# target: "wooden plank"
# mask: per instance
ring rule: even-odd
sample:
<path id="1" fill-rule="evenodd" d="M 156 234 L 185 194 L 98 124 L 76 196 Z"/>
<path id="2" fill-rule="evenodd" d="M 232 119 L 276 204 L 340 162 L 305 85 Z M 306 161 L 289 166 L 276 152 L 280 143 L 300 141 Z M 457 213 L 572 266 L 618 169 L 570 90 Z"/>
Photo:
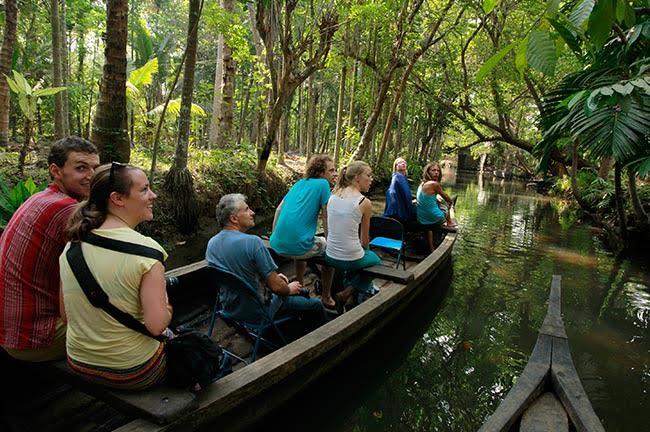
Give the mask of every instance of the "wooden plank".
<path id="1" fill-rule="evenodd" d="M 591 404 L 585 392 L 574 366 L 571 356 L 567 339 L 563 338 L 553 337 L 553 343 L 552 364 L 551 373 L 554 390 L 561 400 L 573 423 L 578 431 L 599 432 L 604 432 L 604 429 Z"/>
<path id="2" fill-rule="evenodd" d="M 539 333 L 563 338 L 567 338 L 566 333 L 561 315 L 561 276 L 557 275 L 553 275 L 551 290 L 549 297 L 547 313 L 541 328 L 540 328 Z"/>
<path id="3" fill-rule="evenodd" d="M 523 414 L 520 428 L 520 432 L 568 432 L 568 418 L 563 406 L 554 394 L 550 392 L 546 392 L 539 397 Z"/>
<path id="4" fill-rule="evenodd" d="M 370 275 L 370 276 L 405 284 L 413 280 L 414 276 L 411 272 L 394 268 L 392 267 L 380 265 L 368 267 L 363 269 L 363 273 Z M 325 262 L 324 257 L 315 257 L 308 260 L 324 266 Z M 267 239 L 262 239 L 266 248 L 272 251 L 270 243 Z"/>
<path id="5" fill-rule="evenodd" d="M 109 389 L 103 386 L 86 381 L 71 371 L 67 366 L 65 360 L 51 363 L 56 372 L 65 376 L 66 381 L 70 382 L 82 391 L 103 401 L 119 410 L 134 416 L 141 417 L 158 424 L 167 424 L 198 407 L 198 402 L 195 394 L 189 391 L 172 388 L 164 385 L 159 385 L 145 391 L 124 391 Z"/>
<path id="6" fill-rule="evenodd" d="M 519 378 L 497 409 L 480 428 L 478 432 L 493 432 L 508 431 L 528 406 L 531 403 L 541 394 L 545 383 L 550 373 L 552 346 L 552 337 L 540 333 L 532 354 L 524 370 Z"/>

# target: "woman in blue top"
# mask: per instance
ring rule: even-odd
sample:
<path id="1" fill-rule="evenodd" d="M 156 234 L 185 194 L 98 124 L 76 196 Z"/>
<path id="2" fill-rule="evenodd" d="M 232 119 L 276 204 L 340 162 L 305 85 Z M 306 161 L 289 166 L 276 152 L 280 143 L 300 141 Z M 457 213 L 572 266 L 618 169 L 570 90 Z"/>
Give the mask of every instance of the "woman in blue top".
<path id="1" fill-rule="evenodd" d="M 422 181 L 417 190 L 417 214 L 418 222 L 428 228 L 427 233 L 428 246 L 432 252 L 435 248 L 433 237 L 433 231 L 438 229 L 442 226 L 446 216 L 444 212 L 439 207 L 437 199 L 437 195 L 441 196 L 451 208 L 452 204 L 451 198 L 444 192 L 439 182 L 440 174 L 440 167 L 437 162 L 433 162 L 426 165 L 423 171 Z"/>
<path id="2" fill-rule="evenodd" d="M 394 160 L 393 168 L 393 172 L 390 185 L 386 192 L 386 196 L 384 216 L 394 218 L 403 223 L 415 219 L 415 208 L 412 202 L 412 195 L 407 178 L 407 162 L 402 158 L 398 158 Z"/>

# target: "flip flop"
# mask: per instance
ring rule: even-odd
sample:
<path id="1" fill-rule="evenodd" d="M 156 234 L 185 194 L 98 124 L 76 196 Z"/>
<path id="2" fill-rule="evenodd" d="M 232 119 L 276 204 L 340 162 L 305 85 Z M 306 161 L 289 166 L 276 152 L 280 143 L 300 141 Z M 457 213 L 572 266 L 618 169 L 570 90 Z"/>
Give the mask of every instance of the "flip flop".
<path id="1" fill-rule="evenodd" d="M 324 303 L 321 299 L 321 304 L 322 304 L 324 309 L 329 312 L 337 312 L 336 302 L 335 302 L 332 304 L 328 304 Z"/>

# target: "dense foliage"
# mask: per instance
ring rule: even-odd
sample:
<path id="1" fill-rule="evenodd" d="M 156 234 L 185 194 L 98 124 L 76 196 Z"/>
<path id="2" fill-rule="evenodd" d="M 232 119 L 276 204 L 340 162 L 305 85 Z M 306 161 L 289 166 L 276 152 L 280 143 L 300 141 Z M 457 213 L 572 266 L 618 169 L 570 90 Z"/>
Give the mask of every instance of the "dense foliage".
<path id="1" fill-rule="evenodd" d="M 464 2 L 409 0 L 236 2 L 232 0 L 193 2 L 184 0 L 128 1 L 63 0 L 54 9 L 42 2 L 5 0 L 5 41 L 12 42 L 13 5 L 19 5 L 13 44 L 10 56 L 0 55 L 29 82 L 45 87 L 64 87 L 68 90 L 37 103 L 33 129 L 36 146 L 43 146 L 62 131 L 100 139 L 106 158 L 126 159 L 131 151 L 147 157 L 141 163 L 155 175 L 174 166 L 196 166 L 187 155 L 209 163 L 211 148 L 248 153 L 261 174 L 272 160 L 282 163 L 286 154 L 332 153 L 340 163 L 354 157 L 368 160 L 381 171 L 389 171 L 392 159 L 401 155 L 418 165 L 450 153 L 477 159 L 480 168 L 534 175 L 540 165 L 561 174 L 576 160 L 579 167 L 601 168 L 601 177 L 607 180 L 613 157 L 617 167 L 640 180 L 650 168 L 647 139 L 649 12 L 647 1 L 596 0 L 489 0 Z M 18 99 L 11 97 L 6 130 L 10 143 L 28 143 Z M 105 66 L 119 53 L 126 64 L 126 77 Z M 643 206 L 630 190 L 637 225 L 643 224 Z M 198 171 L 191 171 L 181 176 L 184 191 Z M 126 50 L 112 44 L 125 34 Z M 107 33 L 107 21 L 121 30 Z M 177 206 L 179 220 L 183 220 L 183 206 Z M 6 83 L 0 76 L 0 97 Z M 196 42 L 187 37 L 196 30 Z M 0 102 L 0 129 L 4 114 Z M 209 165 L 201 172 L 215 172 Z"/>

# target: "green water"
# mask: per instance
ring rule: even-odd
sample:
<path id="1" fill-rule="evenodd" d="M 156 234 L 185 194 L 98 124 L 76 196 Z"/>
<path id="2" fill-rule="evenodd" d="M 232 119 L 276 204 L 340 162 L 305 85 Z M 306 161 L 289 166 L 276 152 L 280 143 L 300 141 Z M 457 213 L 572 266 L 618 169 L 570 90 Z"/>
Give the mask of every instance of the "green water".
<path id="1" fill-rule="evenodd" d="M 546 312 L 546 305 L 552 274 L 562 275 L 562 311 L 575 366 L 595 410 L 607 431 L 628 431 L 647 430 L 647 414 L 650 409 L 649 385 L 650 381 L 650 266 L 648 260 L 616 260 L 603 247 L 594 230 L 583 224 L 569 226 L 571 217 L 558 216 L 562 203 L 528 191 L 522 183 L 488 179 L 480 181 L 475 176 L 452 178 L 455 184 L 445 183 L 446 190 L 458 195 L 458 219 L 461 229 L 454 251 L 451 287 L 442 307 L 400 366 L 386 375 L 379 387 L 363 399 L 352 415 L 340 425 L 339 430 L 398 430 L 475 431 L 506 394 L 526 364 Z"/>

